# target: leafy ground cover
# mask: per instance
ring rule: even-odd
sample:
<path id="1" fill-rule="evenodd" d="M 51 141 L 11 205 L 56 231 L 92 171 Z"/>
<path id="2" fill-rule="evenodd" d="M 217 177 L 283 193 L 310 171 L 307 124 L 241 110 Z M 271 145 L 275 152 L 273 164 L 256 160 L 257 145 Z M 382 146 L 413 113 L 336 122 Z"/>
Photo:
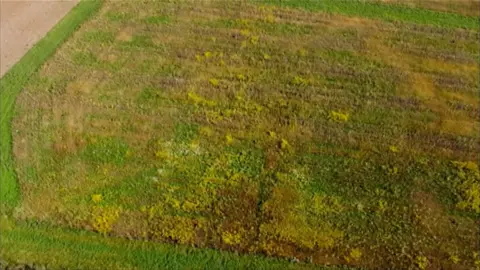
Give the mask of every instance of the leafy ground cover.
<path id="1" fill-rule="evenodd" d="M 480 265 L 479 251 L 480 175 L 477 163 L 479 143 L 479 106 L 478 33 L 473 26 L 471 17 L 456 14 L 409 8 L 375 3 L 327 1 L 237 2 L 227 1 L 197 2 L 114 1 L 105 3 L 97 15 L 78 30 L 28 82 L 18 97 L 12 126 L 14 155 L 22 199 L 14 214 L 17 220 L 33 220 L 58 226 L 94 231 L 105 236 L 162 242 L 248 253 L 257 253 L 319 264 L 339 264 L 363 267 L 432 269 L 439 268 L 469 269 Z M 12 232 L 9 239 L 29 238 L 20 232 Z"/>

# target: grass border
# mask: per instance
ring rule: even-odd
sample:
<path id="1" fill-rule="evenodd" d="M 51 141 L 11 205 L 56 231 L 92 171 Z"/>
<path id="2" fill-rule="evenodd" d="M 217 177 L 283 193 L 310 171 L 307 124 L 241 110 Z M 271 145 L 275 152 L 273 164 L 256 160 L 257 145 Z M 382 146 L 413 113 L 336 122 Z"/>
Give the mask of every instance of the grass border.
<path id="1" fill-rule="evenodd" d="M 381 20 L 391 22 L 398 22 L 411 23 L 421 25 L 429 25 L 450 29 L 461 28 L 476 31 L 480 28 L 480 19 L 474 16 L 468 16 L 456 13 L 438 11 L 417 7 L 415 8 L 399 4 L 390 4 L 378 2 L 372 2 L 361 0 L 263 0 L 265 1 L 252 0 L 260 4 L 272 5 L 287 8 L 292 8 L 301 9 L 313 12 L 323 12 L 348 16 Z"/>
<path id="2" fill-rule="evenodd" d="M 17 96 L 31 75 L 38 70 L 51 55 L 55 52 L 58 47 L 66 41 L 81 24 L 99 10 L 102 5 L 103 1 L 99 0 L 84 0 L 79 3 L 51 30 L 22 57 L 20 61 L 13 66 L 0 80 L 0 187 L 0 213 L 10 213 L 20 200 L 20 192 L 15 173 L 12 149 L 12 136 L 11 123 L 13 118 L 15 101 Z"/>
<path id="3" fill-rule="evenodd" d="M 334 266 L 316 265 L 308 263 L 297 263 L 283 259 L 250 254 L 240 254 L 207 248 L 194 248 L 186 246 L 136 240 L 104 237 L 96 233 L 86 231 L 60 228 L 24 223 L 11 227 L 2 234 L 0 249 L 0 255 L 5 262 L 10 262 L 29 265 L 33 262 L 38 265 L 53 269 L 188 269 L 309 269 L 332 270 L 345 270 L 354 269 L 347 266 Z"/>

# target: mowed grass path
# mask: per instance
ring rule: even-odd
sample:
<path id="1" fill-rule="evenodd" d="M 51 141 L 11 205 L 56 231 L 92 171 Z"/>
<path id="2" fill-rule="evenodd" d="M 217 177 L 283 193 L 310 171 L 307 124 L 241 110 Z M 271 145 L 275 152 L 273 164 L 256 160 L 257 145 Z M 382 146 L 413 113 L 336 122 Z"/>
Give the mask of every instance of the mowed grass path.
<path id="1" fill-rule="evenodd" d="M 99 14 L 79 29 L 29 81 L 18 98 L 13 126 L 15 156 L 22 197 L 21 205 L 13 212 L 16 218 L 93 231 L 106 235 L 284 257 L 319 264 L 340 264 L 365 267 L 470 268 L 479 264 L 479 246 L 480 178 L 477 162 L 479 125 L 478 114 L 478 32 L 473 31 L 468 17 L 443 15 L 428 10 L 442 21 L 431 27 L 419 19 L 428 11 L 411 9 L 407 20 L 394 18 L 393 22 L 315 12 L 336 9 L 347 15 L 358 15 L 341 3 L 334 5 L 327 1 L 325 9 L 305 0 L 302 9 L 291 9 L 287 0 L 279 6 L 227 1 L 169 3 L 168 2 L 106 2 Z M 400 16 L 396 6 L 375 5 L 367 17 L 385 19 L 374 11 L 386 7 L 388 16 Z"/>

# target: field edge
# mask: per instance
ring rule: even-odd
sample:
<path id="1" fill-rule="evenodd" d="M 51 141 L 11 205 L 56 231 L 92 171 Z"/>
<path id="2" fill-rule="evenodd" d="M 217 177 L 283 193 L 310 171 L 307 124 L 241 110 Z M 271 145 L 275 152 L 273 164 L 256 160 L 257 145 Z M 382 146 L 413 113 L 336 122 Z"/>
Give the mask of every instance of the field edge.
<path id="1" fill-rule="evenodd" d="M 283 1 L 275 0 L 266 0 L 262 4 L 270 5 L 288 8 L 301 9 L 312 12 L 320 12 L 336 14 L 352 17 L 359 17 L 390 22 L 411 23 L 421 25 L 427 25 L 451 29 L 460 28 L 477 31 L 479 27 L 479 21 L 476 17 L 463 15 L 456 13 L 446 12 L 422 8 L 423 7 L 411 7 L 399 4 L 390 4 L 372 1 L 361 1 L 357 0 L 351 1 L 337 1 L 327 0 L 323 1 L 307 0 L 287 0 Z"/>
<path id="2" fill-rule="evenodd" d="M 120 267 L 130 269 L 182 269 L 191 267 L 205 269 L 309 269 L 342 270 L 353 269 L 346 266 L 327 266 L 299 263 L 277 258 L 270 258 L 252 254 L 240 255 L 236 253 L 205 248 L 194 248 L 188 246 L 104 237 L 95 233 L 85 231 L 53 227 L 43 224 L 25 223 L 13 225 L 3 218 L 2 223 L 2 233 L 0 249 L 0 257 L 4 262 L 18 264 L 37 265 L 55 269 L 114 269 Z"/>
<path id="3" fill-rule="evenodd" d="M 47 33 L 45 37 L 35 44 L 0 80 L 0 142 L 0 213 L 5 214 L 9 214 L 19 202 L 20 198 L 20 192 L 15 172 L 13 155 L 12 150 L 12 136 L 11 123 L 13 118 L 15 102 L 17 96 L 31 75 L 42 66 L 45 62 L 56 50 L 61 45 L 68 39 L 81 24 L 99 10 L 103 2 L 102 0 L 82 0 Z"/>

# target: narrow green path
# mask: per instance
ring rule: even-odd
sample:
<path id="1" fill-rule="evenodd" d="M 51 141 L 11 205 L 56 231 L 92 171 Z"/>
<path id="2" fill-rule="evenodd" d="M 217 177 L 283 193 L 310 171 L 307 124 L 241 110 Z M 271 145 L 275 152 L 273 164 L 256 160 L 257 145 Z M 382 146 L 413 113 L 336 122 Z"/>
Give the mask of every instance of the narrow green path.
<path id="1" fill-rule="evenodd" d="M 14 226 L 3 220 L 0 250 L 0 257 L 4 260 L 20 263 L 33 263 L 55 269 L 63 268 L 68 269 L 203 269 L 334 269 L 349 269 L 345 267 L 326 267 L 291 262 L 277 259 L 251 255 L 241 255 L 209 249 L 200 249 L 176 245 L 103 237 L 94 233 L 41 226 L 30 225 L 26 224 Z"/>
<path id="2" fill-rule="evenodd" d="M 317 11 L 340 14 L 350 16 L 366 17 L 372 19 L 377 19 L 389 21 L 396 21 L 426 25 L 433 25 L 445 28 L 462 28 L 474 30 L 478 30 L 480 26 L 478 18 L 459 14 L 442 12 L 418 8 L 412 8 L 400 5 L 393 5 L 353 0 L 267 0 L 263 3 L 282 7 L 297 8 L 315 12 Z"/>

